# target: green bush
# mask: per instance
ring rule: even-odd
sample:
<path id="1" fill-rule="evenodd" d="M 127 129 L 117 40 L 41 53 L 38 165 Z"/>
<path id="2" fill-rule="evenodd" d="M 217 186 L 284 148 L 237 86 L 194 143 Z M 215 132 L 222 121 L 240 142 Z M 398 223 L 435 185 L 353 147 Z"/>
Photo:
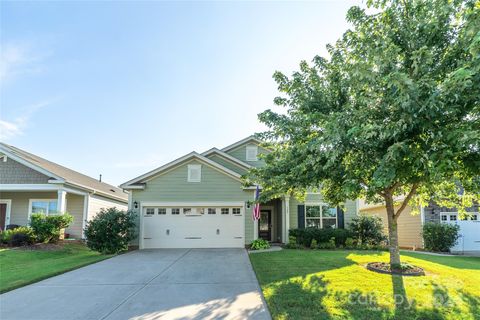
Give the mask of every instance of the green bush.
<path id="1" fill-rule="evenodd" d="M 328 242 L 324 242 L 320 243 L 317 247 L 320 249 L 335 249 L 336 247 L 336 245 L 335 238 L 331 238 Z"/>
<path id="2" fill-rule="evenodd" d="M 350 238 L 347 238 L 345 242 L 345 248 L 348 249 L 354 249 L 356 246 L 354 239 Z"/>
<path id="3" fill-rule="evenodd" d="M 353 234 L 353 239 L 357 240 L 357 244 L 361 245 L 365 244 L 372 245 L 379 245 L 387 239 L 383 232 L 383 224 L 381 218 L 374 216 L 360 215 L 360 216 L 353 218 L 349 226 Z"/>
<path id="4" fill-rule="evenodd" d="M 312 240 L 310 246 L 311 249 L 317 249 L 318 245 L 318 244 L 317 240 L 313 239 Z"/>
<path id="5" fill-rule="evenodd" d="M 85 229 L 86 243 L 90 249 L 106 254 L 112 254 L 127 250 L 129 242 L 136 238 L 136 215 L 130 211 L 126 212 L 115 208 L 110 208 L 106 209 L 102 208 L 98 214 L 91 220 L 87 224 Z"/>
<path id="6" fill-rule="evenodd" d="M 32 228 L 23 226 L 13 229 L 4 231 L 0 233 L 0 239 L 1 243 L 7 244 L 13 246 L 20 246 L 32 244 L 35 242 L 35 236 Z"/>
<path id="7" fill-rule="evenodd" d="M 285 248 L 292 249 L 296 249 L 300 247 L 300 246 L 297 242 L 297 240 L 295 236 L 290 235 L 288 244 L 285 245 Z"/>
<path id="8" fill-rule="evenodd" d="M 331 228 L 327 229 L 307 228 L 305 229 L 293 229 L 289 230 L 289 235 L 295 237 L 296 243 L 305 247 L 309 247 L 314 238 L 318 244 L 324 243 L 328 243 L 334 237 L 335 245 L 336 247 L 345 246 L 346 239 L 352 236 L 352 232 L 347 229 L 335 229 Z"/>
<path id="9" fill-rule="evenodd" d="M 459 226 L 450 224 L 440 223 L 426 223 L 423 227 L 423 234 L 424 244 L 426 249 L 431 251 L 444 252 L 449 252 L 451 247 L 455 245 L 459 237 Z"/>
<path id="10" fill-rule="evenodd" d="M 31 215 L 30 224 L 36 237 L 39 242 L 46 243 L 53 243 L 57 242 L 60 238 L 62 230 L 68 227 L 73 221 L 73 217 L 67 213 L 62 214 L 58 215 L 48 215 L 37 213 Z"/>
<path id="11" fill-rule="evenodd" d="M 251 243 L 250 248 L 252 250 L 259 250 L 266 249 L 270 248 L 270 245 L 268 241 L 263 239 L 256 239 Z"/>

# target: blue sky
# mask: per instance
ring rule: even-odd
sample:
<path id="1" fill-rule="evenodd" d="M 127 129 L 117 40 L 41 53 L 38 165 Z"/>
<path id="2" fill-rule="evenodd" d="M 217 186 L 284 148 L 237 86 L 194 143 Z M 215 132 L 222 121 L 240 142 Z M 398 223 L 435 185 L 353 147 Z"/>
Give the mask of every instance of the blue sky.
<path id="1" fill-rule="evenodd" d="M 105 181 L 117 185 L 194 150 L 202 152 L 212 147 L 222 147 L 264 129 L 257 119 L 257 114 L 273 106 L 272 100 L 278 93 L 272 74 L 276 70 L 291 74 L 302 60 L 310 61 L 316 54 L 326 55 L 325 45 L 334 42 L 348 27 L 345 17 L 348 8 L 361 1 L 283 2 L 63 2 L 2 2 L 0 6 L 0 140 L 94 177 L 102 173 Z"/>

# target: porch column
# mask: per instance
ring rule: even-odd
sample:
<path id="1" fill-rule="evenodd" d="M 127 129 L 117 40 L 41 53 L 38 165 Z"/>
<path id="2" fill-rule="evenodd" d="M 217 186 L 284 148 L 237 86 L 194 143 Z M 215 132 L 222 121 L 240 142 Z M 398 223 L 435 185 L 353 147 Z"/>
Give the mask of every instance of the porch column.
<path id="1" fill-rule="evenodd" d="M 67 192 L 65 190 L 61 189 L 57 191 L 58 195 L 57 202 L 57 209 L 58 213 L 63 214 L 65 213 L 66 209 L 66 196 Z"/>
<path id="2" fill-rule="evenodd" d="M 258 238 L 258 220 L 253 220 L 253 240 L 259 239 Z M 253 198 L 255 202 L 255 193 L 256 191 L 253 192 Z M 253 212 L 251 212 L 250 213 L 253 217 Z M 253 208 L 251 205 L 251 210 L 253 210 Z M 255 205 L 255 203 L 252 204 Z"/>
<path id="3" fill-rule="evenodd" d="M 282 220 L 284 220 L 285 228 L 285 232 L 284 243 L 286 243 L 287 244 L 289 240 L 289 231 L 290 227 L 289 225 L 290 221 L 289 217 L 290 219 L 289 205 L 290 197 L 289 195 L 285 195 L 283 199 L 282 208 L 283 211 L 284 209 L 285 214 Z"/>

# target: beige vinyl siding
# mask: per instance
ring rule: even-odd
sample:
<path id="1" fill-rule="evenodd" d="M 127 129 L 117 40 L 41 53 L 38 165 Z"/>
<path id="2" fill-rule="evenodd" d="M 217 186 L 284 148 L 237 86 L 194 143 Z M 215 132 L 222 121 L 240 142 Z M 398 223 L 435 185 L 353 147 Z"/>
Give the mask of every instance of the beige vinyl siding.
<path id="1" fill-rule="evenodd" d="M 29 222 L 28 214 L 29 210 L 29 199 L 58 199 L 57 192 L 0 192 L 0 199 L 12 199 L 11 208 L 10 223 L 8 224 L 27 225 Z"/>
<path id="2" fill-rule="evenodd" d="M 239 146 L 231 150 L 227 151 L 228 154 L 238 159 L 251 165 L 251 166 L 258 167 L 265 165 L 264 161 L 259 159 L 258 161 L 247 161 L 246 158 L 246 149 L 247 145 L 256 145 L 252 142 L 248 142 L 244 144 Z M 270 152 L 266 149 L 259 146 L 258 147 L 258 154 L 266 154 Z"/>
<path id="3" fill-rule="evenodd" d="M 18 162 L 12 159 L 7 157 L 7 162 L 0 161 L 0 184 L 44 184 L 48 183 L 49 177 Z"/>
<path id="4" fill-rule="evenodd" d="M 213 155 L 208 156 L 208 158 L 217 163 L 233 171 L 242 175 L 246 174 L 247 172 L 247 170 L 240 166 L 231 162 L 231 161 L 226 160 L 223 158 L 217 155 L 213 154 Z"/>
<path id="5" fill-rule="evenodd" d="M 82 236 L 83 221 L 84 205 L 84 200 L 85 196 L 67 193 L 66 200 L 66 210 L 69 214 L 73 216 L 74 220 L 71 226 L 64 231 L 67 233 L 69 233 L 71 238 L 81 238 Z"/>
<path id="6" fill-rule="evenodd" d="M 413 215 L 411 214 L 412 208 L 408 205 L 401 214 L 398 220 L 398 226 L 399 246 L 407 248 L 423 248 L 423 240 L 421 235 L 422 229 L 421 217 L 420 214 Z M 384 226 L 384 231 L 387 236 L 388 234 L 388 229 L 387 220 L 386 209 L 382 207 L 377 207 L 375 208 L 370 208 L 362 209 L 359 213 L 364 214 L 378 216 L 382 219 Z M 398 206 L 394 209 L 397 210 Z"/>
<path id="7" fill-rule="evenodd" d="M 114 200 L 97 195 L 90 195 L 88 201 L 88 214 L 87 219 L 89 220 L 93 218 L 102 208 L 108 209 L 109 208 L 115 207 L 120 210 L 127 210 L 128 208 L 127 204 L 124 203 L 119 201 Z"/>
<path id="8" fill-rule="evenodd" d="M 244 202 L 253 200 L 254 194 L 254 190 L 243 190 L 241 182 L 198 160 L 190 160 L 167 172 L 157 176 L 146 182 L 146 186 L 144 190 L 132 190 L 132 202 L 138 201 L 139 203 L 157 201 L 162 202 L 193 202 L 197 201 L 202 202 L 210 201 L 239 202 Z M 187 182 L 188 171 L 187 166 L 190 164 L 201 164 L 201 182 Z M 250 243 L 253 238 L 253 223 L 251 218 L 250 209 L 247 209 L 245 203 L 245 237 L 246 243 Z M 140 214 L 138 208 L 136 213 Z"/>

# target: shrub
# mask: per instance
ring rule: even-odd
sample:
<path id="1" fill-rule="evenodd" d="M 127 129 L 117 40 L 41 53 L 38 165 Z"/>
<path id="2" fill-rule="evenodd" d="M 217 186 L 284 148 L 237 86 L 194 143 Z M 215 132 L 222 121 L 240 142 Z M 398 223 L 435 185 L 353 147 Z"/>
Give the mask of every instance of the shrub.
<path id="1" fill-rule="evenodd" d="M 345 242 L 345 248 L 350 249 L 354 249 L 356 246 L 355 241 L 351 238 L 347 238 Z"/>
<path id="2" fill-rule="evenodd" d="M 317 240 L 313 239 L 312 240 L 310 246 L 311 249 L 317 249 L 318 245 L 318 244 Z"/>
<path id="3" fill-rule="evenodd" d="M 336 245 L 335 238 L 331 238 L 328 242 L 324 242 L 319 244 L 318 247 L 320 249 L 335 249 L 336 247 Z"/>
<path id="4" fill-rule="evenodd" d="M 361 215 L 354 218 L 350 224 L 350 229 L 353 234 L 353 238 L 356 239 L 358 244 L 379 245 L 387 239 L 383 232 L 383 224 L 381 218 L 374 216 Z"/>
<path id="5" fill-rule="evenodd" d="M 270 248 L 270 245 L 268 241 L 263 239 L 256 239 L 251 243 L 250 248 L 252 250 L 259 250 L 266 249 Z"/>
<path id="6" fill-rule="evenodd" d="M 98 214 L 91 220 L 87 224 L 85 229 L 86 243 L 90 249 L 106 254 L 114 254 L 128 249 L 128 243 L 136 238 L 136 215 L 130 211 L 123 211 L 116 208 L 102 208 Z"/>
<path id="7" fill-rule="evenodd" d="M 48 243 L 54 243 L 58 241 L 60 237 L 62 229 L 67 228 L 73 221 L 73 217 L 67 213 L 62 214 L 58 215 L 48 215 L 38 213 L 36 214 L 32 214 L 31 217 L 30 224 L 33 230 L 33 231 L 39 242 Z"/>
<path id="8" fill-rule="evenodd" d="M 305 247 L 309 247 L 314 238 L 318 243 L 325 243 L 329 242 L 334 237 L 335 245 L 337 247 L 344 246 L 347 238 L 352 237 L 351 231 L 346 229 L 335 229 L 331 228 L 327 229 L 307 228 L 305 229 L 293 229 L 289 230 L 289 235 L 295 237 L 297 243 Z"/>
<path id="9" fill-rule="evenodd" d="M 450 224 L 440 223 L 426 223 L 423 227 L 423 234 L 424 244 L 426 249 L 432 251 L 445 252 L 449 252 L 451 247 L 455 245 L 459 237 L 459 226 Z"/>
<path id="10" fill-rule="evenodd" d="M 17 228 L 4 231 L 0 233 L 1 237 L 1 242 L 13 246 L 19 246 L 31 244 L 35 242 L 35 237 L 32 228 L 28 227 L 17 227 Z"/>
<path id="11" fill-rule="evenodd" d="M 294 236 L 290 235 L 288 244 L 285 245 L 285 248 L 294 249 L 296 249 L 300 247 L 300 246 L 297 242 L 297 238 Z"/>

